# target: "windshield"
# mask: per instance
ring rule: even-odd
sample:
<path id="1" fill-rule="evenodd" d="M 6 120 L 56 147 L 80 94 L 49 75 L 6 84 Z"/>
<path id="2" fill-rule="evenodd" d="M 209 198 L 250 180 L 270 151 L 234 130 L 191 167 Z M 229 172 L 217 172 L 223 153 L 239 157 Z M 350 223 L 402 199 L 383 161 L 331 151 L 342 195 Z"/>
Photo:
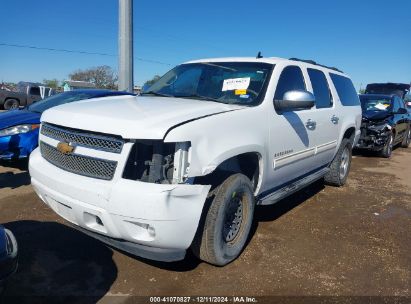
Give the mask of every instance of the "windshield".
<path id="1" fill-rule="evenodd" d="M 274 66 L 266 63 L 248 62 L 216 62 L 212 63 L 193 63 L 180 65 L 176 67 L 168 72 L 156 82 L 145 90 L 142 95 L 152 94 L 167 97 L 172 97 L 189 98 L 207 100 L 223 103 L 246 105 L 254 105 L 259 104 L 264 96 L 270 75 Z"/>
<path id="2" fill-rule="evenodd" d="M 94 98 L 96 95 L 95 93 L 87 92 L 82 92 L 71 91 L 58 94 L 34 103 L 32 105 L 28 106 L 28 110 L 32 112 L 42 113 L 49 108 L 54 107 L 59 105 L 76 101 L 84 99 Z"/>
<path id="3" fill-rule="evenodd" d="M 391 106 L 391 102 L 392 104 L 391 98 L 371 97 L 361 97 L 360 100 L 361 100 L 361 104 L 363 111 L 369 111 L 367 110 L 378 111 L 387 111 Z"/>

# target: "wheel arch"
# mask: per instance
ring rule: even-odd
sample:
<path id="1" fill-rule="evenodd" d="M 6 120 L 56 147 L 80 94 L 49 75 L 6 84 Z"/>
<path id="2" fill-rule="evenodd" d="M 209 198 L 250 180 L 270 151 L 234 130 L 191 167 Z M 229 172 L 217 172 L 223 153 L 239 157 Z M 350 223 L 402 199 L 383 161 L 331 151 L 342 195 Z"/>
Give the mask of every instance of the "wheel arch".
<path id="1" fill-rule="evenodd" d="M 349 126 L 351 127 L 348 127 L 345 131 L 341 140 L 341 141 L 346 138 L 351 140 L 353 141 L 355 136 L 355 132 L 356 130 L 354 126 Z"/>
<path id="2" fill-rule="evenodd" d="M 253 185 L 255 194 L 261 186 L 264 165 L 262 153 L 254 150 L 249 150 L 251 151 L 225 155 L 225 157 L 220 157 L 219 160 L 211 163 L 218 165 L 209 165 L 204 168 L 204 175 L 195 177 L 195 183 L 217 185 L 230 175 L 237 173 L 241 173 L 249 178 Z"/>
<path id="3" fill-rule="evenodd" d="M 8 100 L 17 100 L 19 103 L 20 105 L 20 101 L 21 102 L 19 98 L 15 97 L 7 97 L 5 98 L 3 103 L 4 103 Z"/>

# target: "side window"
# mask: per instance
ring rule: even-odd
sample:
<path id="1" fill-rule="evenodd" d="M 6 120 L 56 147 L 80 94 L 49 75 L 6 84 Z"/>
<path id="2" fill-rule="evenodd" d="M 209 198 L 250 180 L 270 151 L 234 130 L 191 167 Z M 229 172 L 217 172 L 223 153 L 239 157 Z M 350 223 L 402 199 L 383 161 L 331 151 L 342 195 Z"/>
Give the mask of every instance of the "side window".
<path id="1" fill-rule="evenodd" d="M 282 100 L 284 95 L 287 91 L 294 90 L 306 90 L 304 79 L 301 69 L 297 66 L 287 66 L 282 72 L 279 79 L 276 90 L 274 98 L 276 100 Z"/>
<path id="2" fill-rule="evenodd" d="M 330 92 L 327 80 L 323 72 L 319 70 L 308 68 L 308 72 L 311 82 L 313 89 L 313 93 L 315 97 L 316 101 L 316 108 L 324 108 L 331 107 L 332 105 L 331 93 Z"/>
<path id="3" fill-rule="evenodd" d="M 355 106 L 360 105 L 360 103 L 359 98 L 351 80 L 349 78 L 339 75 L 331 73 L 330 72 L 330 76 L 334 85 L 336 89 L 341 102 L 343 106 Z"/>
<path id="4" fill-rule="evenodd" d="M 30 90 L 30 94 L 32 95 L 36 95 L 40 96 L 41 95 L 40 92 L 40 88 L 38 87 L 31 87 Z"/>

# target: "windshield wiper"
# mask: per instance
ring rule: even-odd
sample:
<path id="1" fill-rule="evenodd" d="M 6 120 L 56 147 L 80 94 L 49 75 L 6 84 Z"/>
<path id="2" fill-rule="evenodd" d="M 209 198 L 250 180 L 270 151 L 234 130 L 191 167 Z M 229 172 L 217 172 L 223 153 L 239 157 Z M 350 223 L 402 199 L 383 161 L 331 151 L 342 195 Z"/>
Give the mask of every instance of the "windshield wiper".
<path id="1" fill-rule="evenodd" d="M 189 95 L 177 95 L 173 97 L 180 98 L 198 99 L 202 100 L 211 101 L 220 103 L 224 103 L 227 104 L 227 103 L 215 98 L 204 96 L 196 94 L 193 94 Z"/>
<path id="2" fill-rule="evenodd" d="M 152 91 L 148 91 L 148 92 L 141 93 L 141 97 L 143 95 L 151 95 L 165 97 L 174 97 L 174 96 L 166 94 L 164 94 Z"/>

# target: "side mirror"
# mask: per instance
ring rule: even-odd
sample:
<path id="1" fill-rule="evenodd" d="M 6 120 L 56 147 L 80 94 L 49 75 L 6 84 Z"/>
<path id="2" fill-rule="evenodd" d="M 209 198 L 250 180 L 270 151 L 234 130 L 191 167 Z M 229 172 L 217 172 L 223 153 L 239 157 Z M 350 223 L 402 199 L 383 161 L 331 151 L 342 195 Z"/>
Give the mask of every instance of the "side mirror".
<path id="1" fill-rule="evenodd" d="M 397 112 L 393 113 L 396 114 L 407 114 L 408 113 L 407 109 L 403 108 L 399 108 Z"/>
<path id="2" fill-rule="evenodd" d="M 289 111 L 298 110 L 309 109 L 313 107 L 315 103 L 315 96 L 311 92 L 299 90 L 292 90 L 286 92 L 283 96 L 283 100 L 274 100 L 274 105 L 277 111 Z"/>

